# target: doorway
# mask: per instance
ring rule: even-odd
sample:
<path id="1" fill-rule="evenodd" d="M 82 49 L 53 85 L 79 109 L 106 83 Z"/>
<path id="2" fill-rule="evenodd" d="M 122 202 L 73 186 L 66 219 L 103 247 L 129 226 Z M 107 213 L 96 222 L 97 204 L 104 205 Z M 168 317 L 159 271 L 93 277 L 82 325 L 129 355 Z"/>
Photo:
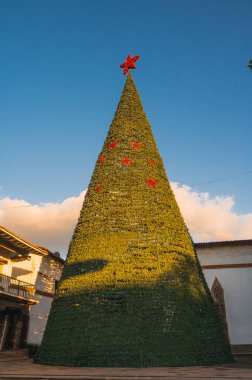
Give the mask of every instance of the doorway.
<path id="1" fill-rule="evenodd" d="M 26 346 L 26 341 L 28 330 L 29 320 L 29 316 L 23 314 L 21 310 L 17 308 L 8 308 L 1 312 L 0 313 L 0 350 L 5 350 L 23 348 Z"/>

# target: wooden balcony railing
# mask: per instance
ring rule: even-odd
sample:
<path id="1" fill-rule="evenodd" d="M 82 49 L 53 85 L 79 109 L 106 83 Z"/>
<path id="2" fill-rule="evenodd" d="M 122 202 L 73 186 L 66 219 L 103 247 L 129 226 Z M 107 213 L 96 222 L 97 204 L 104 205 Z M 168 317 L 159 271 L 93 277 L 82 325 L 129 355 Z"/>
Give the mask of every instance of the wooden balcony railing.
<path id="1" fill-rule="evenodd" d="M 20 296 L 26 298 L 30 298 L 34 295 L 35 291 L 35 286 L 32 284 L 21 281 L 11 277 L 0 274 L 0 292 L 2 291 L 11 295 L 16 296 Z"/>

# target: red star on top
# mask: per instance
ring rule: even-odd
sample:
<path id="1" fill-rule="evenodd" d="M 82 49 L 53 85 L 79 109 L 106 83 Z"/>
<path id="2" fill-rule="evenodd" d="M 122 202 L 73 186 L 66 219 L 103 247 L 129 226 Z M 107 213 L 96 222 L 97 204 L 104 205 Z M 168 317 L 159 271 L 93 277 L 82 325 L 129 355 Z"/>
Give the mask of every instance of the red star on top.
<path id="1" fill-rule="evenodd" d="M 122 164 L 125 165 L 131 165 L 132 161 L 133 160 L 131 160 L 126 157 L 122 160 Z"/>
<path id="2" fill-rule="evenodd" d="M 99 163 L 103 163 L 105 159 L 105 156 L 100 156 L 98 160 Z"/>
<path id="3" fill-rule="evenodd" d="M 152 180 L 153 179 L 149 179 L 146 181 L 149 187 L 157 188 L 156 187 L 157 182 Z"/>
<path id="4" fill-rule="evenodd" d="M 117 143 L 118 142 L 114 141 L 113 142 L 109 144 L 109 149 L 114 149 L 116 147 Z"/>
<path id="5" fill-rule="evenodd" d="M 126 61 L 119 66 L 122 68 L 124 68 L 123 73 L 123 75 L 127 74 L 128 70 L 131 69 L 135 69 L 136 67 L 135 68 L 135 63 L 139 58 L 141 56 L 137 55 L 133 57 L 132 57 L 129 55 L 128 54 Z"/>
<path id="6" fill-rule="evenodd" d="M 133 148 L 135 148 L 139 149 L 141 147 L 141 143 L 137 142 L 133 142 L 132 145 Z"/>

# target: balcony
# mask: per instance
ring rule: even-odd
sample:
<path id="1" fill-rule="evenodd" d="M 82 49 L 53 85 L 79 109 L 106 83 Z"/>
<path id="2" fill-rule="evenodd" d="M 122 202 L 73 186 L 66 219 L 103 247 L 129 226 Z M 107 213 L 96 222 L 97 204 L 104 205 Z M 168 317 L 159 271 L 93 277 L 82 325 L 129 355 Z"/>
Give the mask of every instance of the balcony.
<path id="1" fill-rule="evenodd" d="M 6 298 L 21 302 L 27 301 L 26 302 L 26 303 L 33 304 L 38 302 L 37 300 L 33 299 L 33 297 L 35 293 L 35 286 L 32 284 L 21 281 L 11 277 L 0 274 L 0 298 Z"/>

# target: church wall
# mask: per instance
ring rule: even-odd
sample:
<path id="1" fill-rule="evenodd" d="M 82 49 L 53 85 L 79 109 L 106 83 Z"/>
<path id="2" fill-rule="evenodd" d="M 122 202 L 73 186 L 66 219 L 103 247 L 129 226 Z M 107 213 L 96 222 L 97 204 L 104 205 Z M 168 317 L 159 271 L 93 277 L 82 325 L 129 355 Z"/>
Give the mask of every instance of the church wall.
<path id="1" fill-rule="evenodd" d="M 236 247 L 228 246 L 222 247 L 196 248 L 199 259 L 202 266 L 204 274 L 210 290 L 216 276 L 224 290 L 226 313 L 229 331 L 230 343 L 234 345 L 252 344 L 252 304 L 251 300 L 252 272 L 252 266 L 246 266 L 246 264 L 252 264 L 252 246 L 242 246 L 242 245 Z"/>
<path id="2" fill-rule="evenodd" d="M 226 246 L 220 247 L 216 246 L 210 246 L 207 248 L 197 248 L 196 244 L 196 250 L 200 261 L 202 265 L 218 265 L 233 264 L 252 263 L 252 246 L 248 245 L 232 246 Z"/>

